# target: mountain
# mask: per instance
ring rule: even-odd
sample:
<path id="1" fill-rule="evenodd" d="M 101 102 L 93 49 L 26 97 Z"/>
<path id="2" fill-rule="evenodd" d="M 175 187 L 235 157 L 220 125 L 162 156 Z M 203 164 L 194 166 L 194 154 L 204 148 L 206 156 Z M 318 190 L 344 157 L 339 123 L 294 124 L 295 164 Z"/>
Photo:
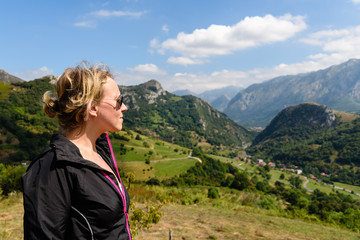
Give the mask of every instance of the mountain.
<path id="1" fill-rule="evenodd" d="M 284 108 L 281 112 L 277 114 L 267 127 L 256 137 L 252 145 L 247 149 L 247 153 L 257 157 L 288 166 L 297 166 L 304 170 L 304 173 L 321 177 L 320 173 L 324 173 L 331 176 L 332 181 L 339 181 L 351 184 L 360 185 L 360 116 L 358 115 L 333 110 L 323 105 L 312 103 L 305 103 Z"/>
<path id="2" fill-rule="evenodd" d="M 183 146 L 191 147 L 200 142 L 216 146 L 231 146 L 235 148 L 242 148 L 247 146 L 253 138 L 253 134 L 243 127 L 237 124 L 223 114 L 215 109 L 207 102 L 194 96 L 188 95 L 180 97 L 166 91 L 161 87 L 160 83 L 155 80 L 151 80 L 145 83 L 135 86 L 120 86 L 120 92 L 124 95 L 125 103 L 129 109 L 125 114 L 125 126 L 135 130 L 148 132 L 170 142 L 176 143 Z"/>
<path id="3" fill-rule="evenodd" d="M 231 86 L 227 86 L 227 87 L 216 89 L 206 91 L 197 95 L 197 97 L 198 97 L 207 101 L 212 104 L 212 102 L 216 100 L 220 97 L 224 95 L 231 99 L 232 98 L 242 89 L 241 87 Z"/>
<path id="4" fill-rule="evenodd" d="M 335 113 L 331 111 L 328 107 L 318 104 L 309 102 L 310 103 L 305 103 L 288 107 L 284 109 L 278 114 L 275 117 L 270 123 L 255 139 L 253 143 L 255 145 L 259 143 L 264 142 L 270 139 L 271 140 L 290 137 L 294 140 L 299 140 L 299 138 L 305 137 L 305 138 L 323 129 L 329 128 L 335 126 L 336 122 L 336 117 Z"/>
<path id="5" fill-rule="evenodd" d="M 8 83 L 22 82 L 25 81 L 15 76 L 11 75 L 4 71 L 5 70 L 0 69 L 0 81 Z"/>
<path id="6" fill-rule="evenodd" d="M 192 95 L 202 99 L 208 102 L 215 108 L 220 111 L 223 111 L 229 102 L 231 98 L 233 98 L 239 91 L 243 89 L 244 88 L 233 86 L 227 86 L 227 87 L 216 89 L 206 91 L 198 94 L 193 92 L 189 90 L 178 90 L 173 92 L 173 94 L 180 96 L 188 95 Z"/>
<path id="7" fill-rule="evenodd" d="M 224 113 L 237 122 L 246 126 L 266 126 L 275 115 L 285 107 L 305 102 L 316 102 L 337 110 L 348 112 L 360 112 L 360 60 L 356 59 L 352 59 L 344 63 L 326 69 L 309 73 L 290 76 L 286 76 L 278 77 L 260 84 L 255 84 L 239 92 L 229 103 Z"/>
<path id="8" fill-rule="evenodd" d="M 178 96 L 182 96 L 189 95 L 197 96 L 197 94 L 191 91 L 186 89 L 187 90 L 177 90 L 173 92 L 172 93 Z"/>
<path id="9" fill-rule="evenodd" d="M 212 104 L 211 105 L 216 109 L 220 111 L 224 111 L 226 108 L 231 99 L 226 95 L 222 95 L 216 99 L 210 103 Z"/>

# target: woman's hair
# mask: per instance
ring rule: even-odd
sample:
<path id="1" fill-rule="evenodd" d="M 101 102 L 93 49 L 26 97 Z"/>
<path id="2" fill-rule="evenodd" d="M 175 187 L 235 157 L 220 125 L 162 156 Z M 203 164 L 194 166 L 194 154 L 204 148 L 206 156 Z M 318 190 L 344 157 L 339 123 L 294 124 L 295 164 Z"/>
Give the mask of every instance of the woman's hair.
<path id="1" fill-rule="evenodd" d="M 108 68 L 105 64 L 99 64 L 91 66 L 86 62 L 82 62 L 78 66 L 71 68 L 67 68 L 61 76 L 56 81 L 54 85 L 55 89 L 55 96 L 53 96 L 49 90 L 43 96 L 44 103 L 43 110 L 46 115 L 51 118 L 56 118 L 64 131 L 67 132 L 82 126 L 85 121 L 89 119 L 88 111 L 93 104 L 99 102 L 102 97 L 102 85 L 106 82 L 108 77 L 113 79 L 113 77 Z"/>

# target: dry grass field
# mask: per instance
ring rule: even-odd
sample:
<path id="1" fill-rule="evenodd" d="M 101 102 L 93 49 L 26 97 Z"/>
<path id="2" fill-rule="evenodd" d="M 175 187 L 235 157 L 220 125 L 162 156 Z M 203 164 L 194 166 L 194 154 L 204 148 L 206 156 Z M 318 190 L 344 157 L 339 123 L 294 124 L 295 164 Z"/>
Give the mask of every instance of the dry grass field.
<path id="1" fill-rule="evenodd" d="M 169 239 L 169 231 L 171 228 L 172 234 L 172 239 L 178 239 L 185 240 L 196 239 L 203 240 L 207 239 L 246 240 L 259 239 L 292 240 L 350 240 L 360 239 L 360 235 L 356 233 L 345 230 L 299 220 L 285 218 L 265 215 L 261 213 L 256 213 L 248 207 L 239 206 L 237 209 L 223 209 L 212 206 L 207 206 L 189 205 L 191 206 L 169 204 L 163 207 L 164 215 L 158 224 L 154 225 L 151 229 L 141 231 L 139 235 L 135 236 L 134 240 L 164 240 Z"/>
<path id="2" fill-rule="evenodd" d="M 165 240 L 169 239 L 169 231 L 171 228 L 173 240 L 206 239 L 223 239 L 230 240 L 235 239 L 248 240 L 257 239 L 298 240 L 302 239 L 321 240 L 351 240 L 360 239 L 360 234 L 342 229 L 334 227 L 299 220 L 273 216 L 260 209 L 238 205 L 230 205 L 227 207 L 220 206 L 217 201 L 207 201 L 200 204 L 185 205 L 170 203 L 166 204 L 162 208 L 164 215 L 158 224 L 154 225 L 148 230 L 141 230 L 138 235 L 133 238 L 135 240 Z M 22 219 L 23 215 L 22 194 L 17 194 L 9 197 L 10 198 L 0 200 L 0 240 L 10 239 L 15 240 L 23 239 Z M 137 208 L 146 206 L 144 203 L 136 203 Z"/>

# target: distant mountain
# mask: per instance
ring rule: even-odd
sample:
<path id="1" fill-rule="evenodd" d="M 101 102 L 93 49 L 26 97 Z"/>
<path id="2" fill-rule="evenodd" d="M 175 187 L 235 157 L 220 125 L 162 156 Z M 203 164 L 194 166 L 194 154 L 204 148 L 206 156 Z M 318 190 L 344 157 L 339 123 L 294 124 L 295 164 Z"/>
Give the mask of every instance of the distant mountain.
<path id="1" fill-rule="evenodd" d="M 244 88 L 233 86 L 228 86 L 226 87 L 217 89 L 209 90 L 197 95 L 197 97 L 198 97 L 207 101 L 212 104 L 212 102 L 216 100 L 220 97 L 224 95 L 231 99 L 232 98 L 241 90 Z"/>
<path id="2" fill-rule="evenodd" d="M 178 96 L 182 96 L 189 95 L 197 96 L 197 94 L 189 90 L 177 90 L 173 92 L 172 93 Z"/>
<path id="3" fill-rule="evenodd" d="M 164 140 L 182 145 L 190 148 L 200 142 L 217 146 L 229 146 L 241 148 L 245 147 L 250 143 L 253 138 L 253 134 L 243 127 L 237 124 L 223 114 L 216 110 L 206 101 L 190 95 L 180 97 L 166 91 L 161 87 L 160 83 L 155 80 L 151 80 L 145 83 L 135 86 L 121 86 L 120 91 L 124 94 L 125 102 L 129 109 L 125 114 L 125 126 L 140 131 L 147 131 L 151 134 L 158 136 Z"/>
<path id="4" fill-rule="evenodd" d="M 210 103 L 212 104 L 211 105 L 216 109 L 222 112 L 223 111 L 225 110 L 227 106 L 231 99 L 226 95 L 222 95 L 216 99 Z"/>
<path id="5" fill-rule="evenodd" d="M 3 70 L 1 68 L 0 70 L 0 81 L 8 83 L 22 82 L 25 81 L 15 76 L 11 75 Z"/>
<path id="6" fill-rule="evenodd" d="M 360 185 L 360 116 L 354 114 L 336 111 L 332 110 L 325 106 L 313 103 L 305 103 L 284 108 L 280 113 L 279 112 L 271 122 L 255 139 L 253 143 L 246 151 L 250 155 L 280 164 L 284 164 L 290 167 L 297 166 L 307 174 L 312 174 L 318 177 L 322 177 L 321 172 L 331 176 L 331 180 Z"/>
<path id="7" fill-rule="evenodd" d="M 198 94 L 190 91 L 191 90 L 178 90 L 173 92 L 173 94 L 180 96 L 191 95 L 195 96 L 204 100 L 208 102 L 215 108 L 220 111 L 224 110 L 229 101 L 241 90 L 244 88 L 233 86 L 227 86 L 227 87 L 216 89 L 206 91 Z"/>
<path id="8" fill-rule="evenodd" d="M 337 110 L 356 113 L 360 112 L 360 60 L 356 59 L 352 59 L 344 63 L 326 69 L 309 73 L 290 76 L 286 76 L 278 77 L 260 84 L 255 84 L 239 92 L 229 103 L 224 113 L 237 122 L 246 126 L 266 126 L 275 115 L 284 107 L 310 101 L 322 104 Z"/>

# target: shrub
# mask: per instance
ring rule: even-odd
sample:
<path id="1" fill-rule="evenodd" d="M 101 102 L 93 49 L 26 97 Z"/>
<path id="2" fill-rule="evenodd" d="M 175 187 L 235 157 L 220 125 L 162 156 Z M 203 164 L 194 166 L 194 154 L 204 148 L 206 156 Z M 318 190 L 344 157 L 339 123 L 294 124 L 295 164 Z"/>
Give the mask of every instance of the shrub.
<path id="1" fill-rule="evenodd" d="M 208 189 L 208 198 L 215 199 L 221 198 L 220 197 L 220 195 L 217 189 L 218 188 L 212 187 Z"/>
<path id="2" fill-rule="evenodd" d="M 20 165 L 14 166 L 7 165 L 0 173 L 0 187 L 2 190 L 2 194 L 5 196 L 14 191 L 22 191 L 21 179 L 22 175 L 26 172 L 26 168 L 25 167 Z"/>
<path id="3" fill-rule="evenodd" d="M 158 185 L 159 186 L 160 185 L 160 181 L 156 178 L 152 178 L 150 179 L 145 183 L 148 185 Z"/>
<path id="4" fill-rule="evenodd" d="M 280 210 L 281 208 L 280 204 L 279 204 L 273 196 L 269 195 L 265 195 L 260 198 L 260 200 L 255 204 L 258 206 L 264 209 L 270 210 L 271 209 L 276 210 Z"/>
<path id="5" fill-rule="evenodd" d="M 150 144 L 148 142 L 144 141 L 143 144 L 144 147 L 149 148 L 150 148 Z"/>

